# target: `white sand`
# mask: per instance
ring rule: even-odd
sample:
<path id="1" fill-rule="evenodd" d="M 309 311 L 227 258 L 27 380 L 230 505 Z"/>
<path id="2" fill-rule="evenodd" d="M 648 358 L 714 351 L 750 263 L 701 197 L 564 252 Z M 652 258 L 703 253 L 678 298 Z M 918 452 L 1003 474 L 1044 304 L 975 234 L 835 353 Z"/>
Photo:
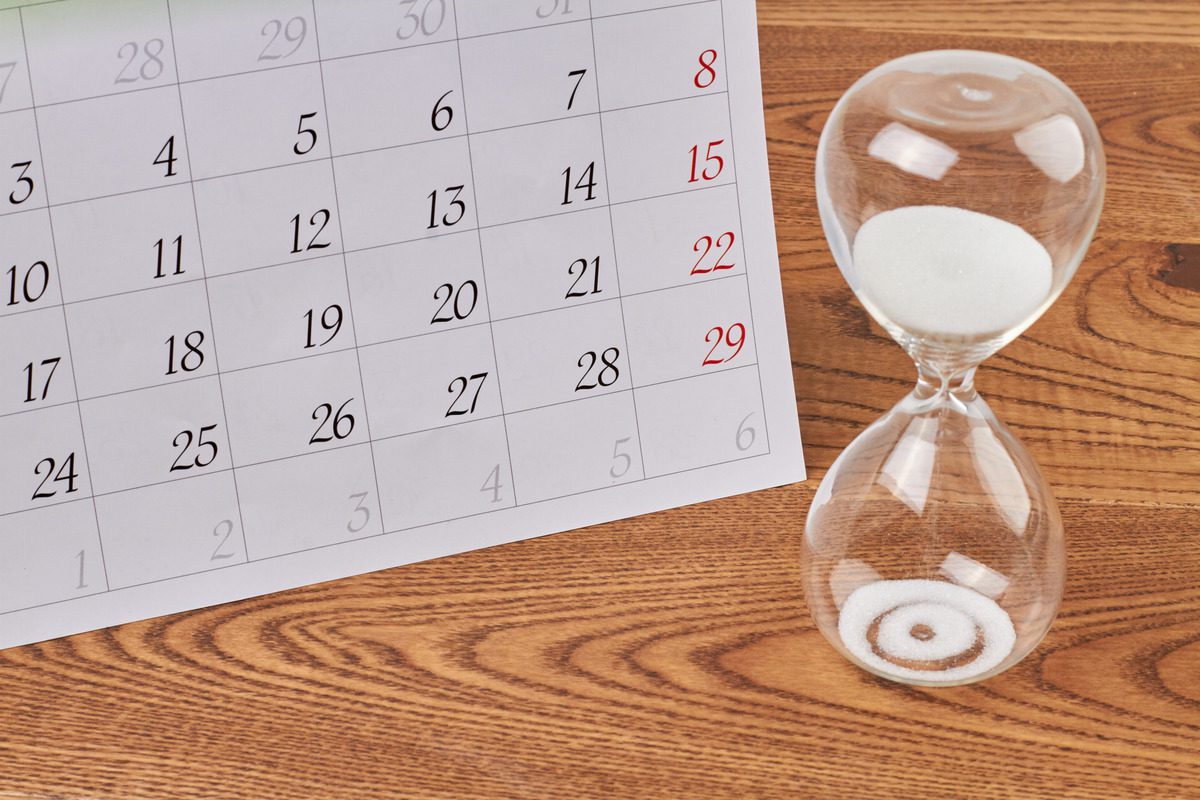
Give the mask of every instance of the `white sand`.
<path id="1" fill-rule="evenodd" d="M 953 207 L 931 205 L 905 207 L 882 212 L 868 219 L 858 231 L 853 247 L 854 266 L 859 279 L 858 291 L 886 317 L 910 333 L 952 337 L 991 337 L 1005 332 L 1025 321 L 1049 297 L 1052 281 L 1052 258 L 1040 242 L 1016 225 L 985 214 Z"/>
<path id="2" fill-rule="evenodd" d="M 859 661 L 880 673 L 902 680 L 918 680 L 928 683 L 954 683 L 982 675 L 1000 665 L 1016 645 L 1016 633 L 1011 618 L 994 600 L 965 587 L 943 581 L 911 579 L 877 581 L 858 587 L 845 601 L 839 613 L 839 635 L 845 647 Z M 888 657 L 908 662 L 938 662 L 965 654 L 973 648 L 980 637 L 983 643 L 980 651 L 970 662 L 940 669 L 921 669 L 894 663 Z M 877 619 L 879 623 L 874 649 L 868 638 L 868 631 Z M 925 639 L 914 636 L 912 630 L 923 626 Z"/>

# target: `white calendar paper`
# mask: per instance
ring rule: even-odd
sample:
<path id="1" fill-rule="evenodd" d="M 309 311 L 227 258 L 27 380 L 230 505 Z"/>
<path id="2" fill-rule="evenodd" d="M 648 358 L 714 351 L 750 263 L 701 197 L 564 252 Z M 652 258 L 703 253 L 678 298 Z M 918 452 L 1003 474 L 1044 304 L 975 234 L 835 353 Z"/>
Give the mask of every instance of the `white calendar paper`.
<path id="1" fill-rule="evenodd" d="M 0 9 L 0 647 L 13 646 L 800 480 L 804 477 L 770 201 L 753 0 L 56 0 Z M 730 528 L 730 548 L 755 531 Z"/>

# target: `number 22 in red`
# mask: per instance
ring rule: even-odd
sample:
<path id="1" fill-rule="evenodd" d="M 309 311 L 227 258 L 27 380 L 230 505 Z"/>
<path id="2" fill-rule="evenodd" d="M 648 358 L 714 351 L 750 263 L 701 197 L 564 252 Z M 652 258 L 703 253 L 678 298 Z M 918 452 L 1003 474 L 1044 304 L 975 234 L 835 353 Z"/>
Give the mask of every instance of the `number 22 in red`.
<path id="1" fill-rule="evenodd" d="M 744 324 L 740 323 L 734 323 L 727 330 L 718 325 L 709 330 L 705 338 L 705 343 L 711 343 L 712 347 L 701 366 L 717 365 L 731 361 L 741 352 L 745 343 L 746 331 Z M 723 345 L 733 352 L 719 357 L 715 357 L 717 350 Z"/>
<path id="2" fill-rule="evenodd" d="M 726 263 L 727 258 L 734 245 L 736 235 L 731 231 L 727 231 L 714 238 L 706 234 L 695 241 L 693 249 L 699 256 L 696 263 L 691 270 L 690 275 L 701 275 L 734 268 L 736 263 Z M 717 249 L 724 248 L 712 266 L 703 266 L 705 260 L 714 248 L 714 244 Z"/>

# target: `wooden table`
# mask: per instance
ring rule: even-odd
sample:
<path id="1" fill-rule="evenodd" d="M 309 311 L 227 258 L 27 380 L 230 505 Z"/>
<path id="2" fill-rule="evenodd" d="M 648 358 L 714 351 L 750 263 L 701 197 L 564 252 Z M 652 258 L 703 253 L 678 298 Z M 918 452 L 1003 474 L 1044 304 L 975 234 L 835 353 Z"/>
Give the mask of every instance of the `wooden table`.
<path id="1" fill-rule="evenodd" d="M 822 2 L 771 0 L 759 3 L 770 153 L 799 411 L 814 480 L 809 483 L 0 653 L 0 798 L 337 798 L 670 798 L 1200 798 L 1200 5 L 1183 2 Z M 1031 59 L 1059 75 L 1083 97 L 1105 136 L 1109 169 L 1108 201 L 1096 240 L 1072 287 L 1043 320 L 980 370 L 980 388 L 1033 452 L 1058 493 L 1069 534 L 1069 579 L 1061 615 L 1043 645 L 1025 662 L 980 686 L 916 690 L 875 679 L 844 661 L 815 633 L 799 588 L 800 531 L 817 478 L 852 437 L 910 388 L 914 372 L 899 349 L 868 321 L 831 262 L 814 209 L 813 164 L 818 134 L 836 98 L 869 67 L 906 52 L 947 47 L 991 49 Z"/>

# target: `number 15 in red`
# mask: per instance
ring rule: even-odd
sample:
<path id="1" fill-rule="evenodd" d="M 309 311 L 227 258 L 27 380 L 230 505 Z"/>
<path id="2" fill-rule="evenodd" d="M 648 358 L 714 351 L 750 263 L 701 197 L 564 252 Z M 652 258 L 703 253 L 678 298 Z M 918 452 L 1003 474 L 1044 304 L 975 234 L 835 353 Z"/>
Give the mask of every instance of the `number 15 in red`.
<path id="1" fill-rule="evenodd" d="M 708 142 L 701 164 L 700 157 L 700 146 L 696 145 L 690 149 L 691 159 L 691 171 L 689 183 L 715 180 L 722 173 L 725 163 L 722 156 L 714 152 L 714 148 L 718 148 L 725 143 L 723 139 Z"/>

